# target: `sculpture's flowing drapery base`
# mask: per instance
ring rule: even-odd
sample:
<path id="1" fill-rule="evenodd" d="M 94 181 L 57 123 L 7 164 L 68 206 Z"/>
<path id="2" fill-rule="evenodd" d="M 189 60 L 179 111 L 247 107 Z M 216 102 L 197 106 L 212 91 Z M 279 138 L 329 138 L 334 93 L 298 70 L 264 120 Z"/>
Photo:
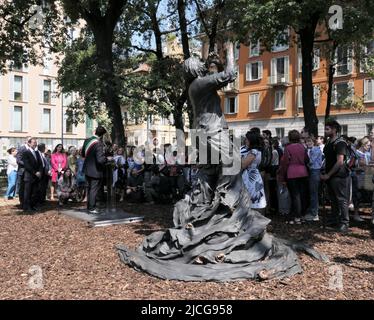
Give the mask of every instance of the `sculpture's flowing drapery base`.
<path id="1" fill-rule="evenodd" d="M 302 250 L 318 259 L 327 260 L 327 258 L 306 246 L 279 239 L 266 232 L 266 228 L 270 220 L 250 208 L 250 198 L 245 188 L 240 174 L 233 176 L 223 176 L 219 171 L 223 168 L 217 166 L 206 166 L 200 170 L 198 183 L 195 189 L 182 200 L 175 205 L 173 216 L 174 220 L 174 227 L 164 231 L 155 232 L 146 237 L 142 245 L 135 252 L 122 245 L 117 246 L 118 252 L 122 261 L 128 265 L 157 277 L 164 279 L 190 281 L 228 281 L 246 279 L 266 279 L 287 277 L 302 272 L 295 250 Z"/>

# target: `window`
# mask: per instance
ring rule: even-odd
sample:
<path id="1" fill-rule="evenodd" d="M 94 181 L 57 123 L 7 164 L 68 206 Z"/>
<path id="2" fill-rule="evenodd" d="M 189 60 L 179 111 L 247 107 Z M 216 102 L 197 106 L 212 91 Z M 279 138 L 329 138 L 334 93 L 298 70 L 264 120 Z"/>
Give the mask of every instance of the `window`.
<path id="1" fill-rule="evenodd" d="M 341 134 L 344 135 L 348 136 L 348 125 L 341 125 Z"/>
<path id="2" fill-rule="evenodd" d="M 285 91 L 283 90 L 277 90 L 279 91 L 275 91 L 275 103 L 274 110 L 284 110 L 286 109 L 285 98 Z"/>
<path id="3" fill-rule="evenodd" d="M 302 86 L 298 86 L 297 89 L 297 104 L 298 108 L 303 108 L 302 93 Z"/>
<path id="4" fill-rule="evenodd" d="M 365 79 L 364 82 L 364 102 L 370 102 L 374 101 L 374 79 Z"/>
<path id="5" fill-rule="evenodd" d="M 234 59 L 237 60 L 239 59 L 240 48 L 240 44 L 241 43 L 238 42 L 234 43 Z"/>
<path id="6" fill-rule="evenodd" d="M 62 97 L 62 101 L 63 107 L 69 107 L 73 102 L 73 97 L 72 93 L 64 93 Z"/>
<path id="7" fill-rule="evenodd" d="M 320 103 L 320 86 L 318 85 L 313 85 L 313 89 L 314 103 L 315 106 L 318 107 Z"/>
<path id="8" fill-rule="evenodd" d="M 313 71 L 318 70 L 320 66 L 320 50 L 315 48 L 314 50 L 313 63 Z"/>
<path id="9" fill-rule="evenodd" d="M 286 30 L 282 32 L 278 35 L 274 44 L 272 47 L 272 52 L 277 52 L 287 50 L 289 47 L 289 43 L 288 45 L 289 39 L 289 31 L 287 28 Z"/>
<path id="10" fill-rule="evenodd" d="M 42 120 L 42 132 L 47 133 L 51 132 L 51 109 L 43 109 Z"/>
<path id="11" fill-rule="evenodd" d="M 315 71 L 319 69 L 320 65 L 320 49 L 315 48 L 314 50 L 313 63 L 313 71 Z M 298 72 L 301 73 L 302 71 L 302 56 L 300 48 L 298 51 Z"/>
<path id="12" fill-rule="evenodd" d="M 23 77 L 21 76 L 14 76 L 14 100 L 17 101 L 22 101 L 23 99 Z"/>
<path id="13" fill-rule="evenodd" d="M 52 68 L 52 58 L 50 54 L 49 53 L 45 53 L 43 60 L 43 74 L 48 75 L 50 72 Z"/>
<path id="14" fill-rule="evenodd" d="M 367 72 L 368 66 L 368 58 L 374 56 L 374 40 L 371 40 L 368 44 L 368 45 L 363 48 L 363 56 L 360 62 L 360 72 L 363 73 Z"/>
<path id="15" fill-rule="evenodd" d="M 271 75 L 270 80 L 272 84 L 279 83 L 284 83 L 288 82 L 289 78 L 289 56 L 284 56 L 286 57 L 274 58 L 271 61 Z"/>
<path id="16" fill-rule="evenodd" d="M 23 108 L 20 106 L 16 106 L 14 107 L 13 118 L 13 131 L 17 131 L 22 132 L 23 126 Z"/>
<path id="17" fill-rule="evenodd" d="M 246 66 L 246 81 L 251 81 L 258 80 L 262 78 L 263 70 L 263 65 L 262 61 L 258 61 L 260 62 L 248 63 Z"/>
<path id="18" fill-rule="evenodd" d="M 332 104 L 337 105 L 342 105 L 347 99 L 352 98 L 354 90 L 353 89 L 353 83 L 351 82 L 342 82 L 340 83 L 336 83 L 334 86 L 332 94 Z"/>
<path id="19" fill-rule="evenodd" d="M 366 124 L 366 129 L 367 135 L 371 135 L 370 134 L 374 127 L 374 124 Z"/>
<path id="20" fill-rule="evenodd" d="M 67 117 L 65 120 L 65 133 L 72 134 L 73 132 L 73 121 L 69 118 L 71 117 Z"/>
<path id="21" fill-rule="evenodd" d="M 237 113 L 238 105 L 237 101 L 237 96 L 233 97 L 226 97 L 225 102 L 225 113 L 228 114 L 232 114 Z"/>
<path id="22" fill-rule="evenodd" d="M 249 57 L 255 57 L 260 55 L 260 42 L 259 40 L 256 42 L 252 42 L 251 40 L 250 44 Z"/>
<path id="23" fill-rule="evenodd" d="M 52 93 L 51 84 L 51 80 L 43 80 L 43 103 L 51 103 L 51 91 Z"/>
<path id="24" fill-rule="evenodd" d="M 238 90 L 239 86 L 239 77 L 237 77 L 234 82 L 230 83 L 222 89 L 224 90 L 222 91 L 234 91 Z M 239 67 L 240 66 L 236 65 L 234 67 L 234 73 L 235 71 L 238 75 L 239 73 Z"/>
<path id="25" fill-rule="evenodd" d="M 284 138 L 285 132 L 285 128 L 277 128 L 275 129 L 276 131 L 276 136 L 280 138 Z"/>
<path id="26" fill-rule="evenodd" d="M 260 107 L 259 98 L 259 93 L 249 94 L 249 112 L 258 112 Z"/>
<path id="27" fill-rule="evenodd" d="M 335 75 L 336 76 L 346 75 L 352 73 L 352 50 L 347 48 L 342 47 L 338 47 L 336 51 L 336 55 L 335 60 L 336 60 Z"/>

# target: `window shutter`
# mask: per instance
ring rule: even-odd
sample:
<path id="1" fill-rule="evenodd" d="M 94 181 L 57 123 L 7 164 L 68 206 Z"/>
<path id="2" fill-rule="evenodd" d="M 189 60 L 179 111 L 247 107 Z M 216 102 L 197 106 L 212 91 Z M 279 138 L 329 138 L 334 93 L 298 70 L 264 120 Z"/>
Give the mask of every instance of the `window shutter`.
<path id="1" fill-rule="evenodd" d="M 26 101 L 27 102 L 29 98 L 28 95 L 29 94 L 28 91 L 28 80 L 26 76 L 25 76 L 21 79 L 23 79 L 23 101 Z"/>
<path id="2" fill-rule="evenodd" d="M 338 47 L 335 51 L 333 59 L 333 64 L 335 65 L 334 70 L 334 76 L 337 76 L 337 71 L 338 67 L 337 69 L 338 65 L 337 67 L 338 60 L 337 55 L 338 57 Z"/>
<path id="3" fill-rule="evenodd" d="M 263 73 L 263 63 L 264 62 L 260 61 L 258 63 L 259 73 L 258 71 L 259 75 L 259 79 L 262 79 Z"/>
<path id="4" fill-rule="evenodd" d="M 27 107 L 26 105 L 22 107 L 23 121 L 23 126 L 22 130 L 23 132 L 27 132 L 29 131 L 28 116 L 28 105 Z"/>
<path id="5" fill-rule="evenodd" d="M 225 107 L 225 113 L 227 114 L 229 110 L 229 100 L 226 96 L 225 100 L 225 104 L 224 109 Z"/>
<path id="6" fill-rule="evenodd" d="M 285 58 L 284 56 L 285 70 L 284 68 L 285 72 L 286 81 L 288 81 L 289 77 L 289 58 L 287 55 Z"/>
<path id="7" fill-rule="evenodd" d="M 332 105 L 336 105 L 337 103 L 337 88 L 335 83 L 333 86 L 333 87 L 331 95 L 332 95 L 331 98 L 331 103 Z"/>
<path id="8" fill-rule="evenodd" d="M 276 58 L 272 58 L 271 63 L 271 77 L 276 77 Z"/>
<path id="9" fill-rule="evenodd" d="M 374 101 L 374 86 L 373 84 L 374 80 L 370 79 L 366 79 L 365 81 L 364 79 L 364 90 L 365 100 L 363 101 Z"/>
<path id="10" fill-rule="evenodd" d="M 10 74 L 9 79 L 9 100 L 13 101 L 14 99 L 14 75 L 12 74 Z"/>
<path id="11" fill-rule="evenodd" d="M 78 129 L 76 125 L 74 124 L 72 124 L 72 133 L 75 134 L 77 133 L 77 129 Z"/>
<path id="12" fill-rule="evenodd" d="M 40 103 L 44 103 L 43 89 L 44 87 L 44 79 L 41 79 L 40 84 Z"/>
<path id="13" fill-rule="evenodd" d="M 50 127 L 51 133 L 56 133 L 56 118 L 55 111 L 57 111 L 53 108 L 51 108 L 51 112 L 50 114 L 51 120 L 50 118 L 51 123 Z"/>
<path id="14" fill-rule="evenodd" d="M 349 91 L 349 97 L 352 98 L 354 97 L 354 92 L 355 94 L 354 87 L 354 83 L 353 81 L 349 81 L 348 85 Z"/>
<path id="15" fill-rule="evenodd" d="M 247 63 L 249 64 L 246 64 L 246 81 L 250 81 L 251 79 L 251 63 Z"/>
<path id="16" fill-rule="evenodd" d="M 303 107 L 302 94 L 302 88 L 300 85 L 298 88 L 298 108 L 302 108 Z"/>
<path id="17" fill-rule="evenodd" d="M 348 73 L 351 74 L 353 70 L 353 50 L 351 49 L 347 49 L 347 65 Z"/>
<path id="18" fill-rule="evenodd" d="M 320 65 L 320 51 L 319 49 L 315 49 L 314 52 L 314 58 L 313 63 L 314 61 L 313 65 L 314 63 L 313 69 L 315 70 L 319 69 Z"/>
<path id="19" fill-rule="evenodd" d="M 9 107 L 10 121 L 10 131 L 14 131 L 14 106 L 10 106 L 12 107 Z"/>
<path id="20" fill-rule="evenodd" d="M 41 108 L 40 109 L 40 132 L 44 132 L 44 124 L 43 119 L 44 121 L 43 117 L 44 109 L 43 107 Z"/>
<path id="21" fill-rule="evenodd" d="M 320 87 L 319 85 L 315 85 L 314 87 L 313 85 L 314 101 L 315 107 L 318 107 L 320 102 Z"/>
<path id="22" fill-rule="evenodd" d="M 235 113 L 238 113 L 238 96 L 236 96 L 235 99 Z"/>
<path id="23" fill-rule="evenodd" d="M 51 102 L 52 104 L 56 104 L 58 100 L 58 91 L 57 93 L 58 88 L 58 84 L 56 80 L 52 80 L 51 83 Z"/>
<path id="24" fill-rule="evenodd" d="M 66 133 L 66 123 L 67 119 L 66 110 L 64 107 L 62 114 L 63 114 L 63 132 Z"/>

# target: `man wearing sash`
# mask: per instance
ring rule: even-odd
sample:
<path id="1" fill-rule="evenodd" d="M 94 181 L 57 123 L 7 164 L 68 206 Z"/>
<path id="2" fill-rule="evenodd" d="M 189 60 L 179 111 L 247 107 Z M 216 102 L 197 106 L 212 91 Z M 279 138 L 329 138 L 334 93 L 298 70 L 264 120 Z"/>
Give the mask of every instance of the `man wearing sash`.
<path id="1" fill-rule="evenodd" d="M 92 214 L 98 214 L 99 212 L 96 207 L 96 200 L 97 194 L 101 187 L 102 182 L 105 168 L 105 165 L 109 159 L 105 156 L 104 149 L 104 144 L 102 140 L 103 135 L 107 132 L 105 128 L 101 126 L 98 126 L 95 132 L 95 135 L 85 140 L 82 150 L 82 157 L 85 158 L 83 166 L 83 171 L 85 175 L 87 183 L 87 210 Z"/>

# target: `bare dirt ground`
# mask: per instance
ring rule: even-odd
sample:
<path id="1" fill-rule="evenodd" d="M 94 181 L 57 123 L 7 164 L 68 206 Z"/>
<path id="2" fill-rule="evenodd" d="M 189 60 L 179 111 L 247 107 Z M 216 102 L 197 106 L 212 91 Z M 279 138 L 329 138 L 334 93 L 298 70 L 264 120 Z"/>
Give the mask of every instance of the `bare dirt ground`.
<path id="1" fill-rule="evenodd" d="M 241 299 L 374 299 L 374 245 L 373 232 L 366 222 L 358 226 L 353 226 L 348 234 L 342 235 L 332 231 L 324 231 L 319 224 L 311 225 L 290 226 L 285 224 L 278 218 L 274 218 L 270 228 L 271 233 L 285 238 L 303 240 L 329 256 L 332 263 L 328 264 L 314 260 L 305 255 L 299 255 L 304 272 L 288 279 L 259 282 L 253 281 L 242 281 L 226 283 L 219 283 L 164 281 L 134 270 L 121 262 L 114 247 L 120 242 L 132 248 L 137 247 L 145 236 L 156 230 L 162 230 L 172 225 L 172 206 L 129 204 L 123 206 L 129 213 L 142 214 L 145 218 L 144 222 L 107 227 L 90 228 L 84 223 L 59 214 L 53 205 L 43 212 L 33 215 L 20 215 L 13 202 L 0 208 L 0 299 Z M 42 270 L 42 287 L 33 288 L 33 265 Z M 368 223 L 369 216 L 365 216 Z"/>

